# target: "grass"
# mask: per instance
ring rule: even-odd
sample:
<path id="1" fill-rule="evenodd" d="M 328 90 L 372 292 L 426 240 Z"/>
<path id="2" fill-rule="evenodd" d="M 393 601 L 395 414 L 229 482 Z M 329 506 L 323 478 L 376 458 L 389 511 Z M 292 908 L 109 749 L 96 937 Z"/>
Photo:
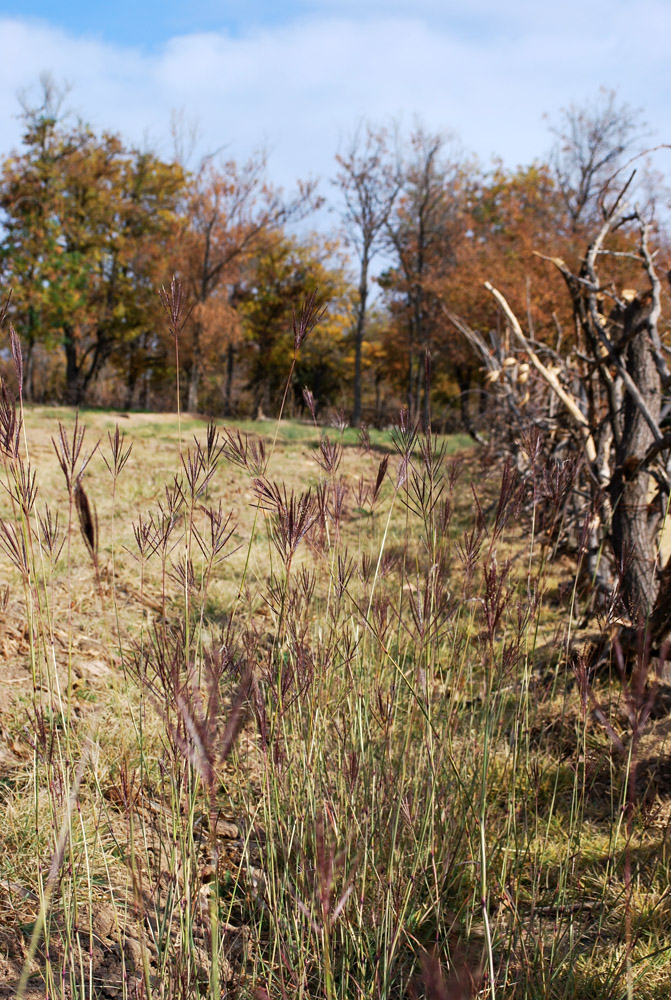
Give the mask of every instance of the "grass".
<path id="1" fill-rule="evenodd" d="M 3 405 L 3 547 L 8 588 L 0 633 L 3 656 L 0 774 L 0 996 L 99 997 L 350 997 L 663 998 L 671 986 L 668 720 L 638 678 L 594 677 L 568 649 L 569 606 L 547 595 L 572 591 L 569 567 L 543 547 L 547 500 L 540 471 L 521 480 L 509 469 L 482 464 L 463 438 L 418 437 L 405 425 L 358 444 L 354 431 L 322 430 L 287 421 L 214 428 L 188 417 L 30 409 L 17 439 L 7 399 Z"/>

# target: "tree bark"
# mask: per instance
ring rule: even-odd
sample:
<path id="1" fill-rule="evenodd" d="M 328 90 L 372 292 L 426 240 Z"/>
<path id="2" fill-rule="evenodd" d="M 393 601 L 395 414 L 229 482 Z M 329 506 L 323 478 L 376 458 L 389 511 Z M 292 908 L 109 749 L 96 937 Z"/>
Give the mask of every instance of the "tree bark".
<path id="1" fill-rule="evenodd" d="M 365 332 L 366 308 L 368 289 L 368 253 L 364 250 L 361 265 L 359 292 L 359 300 L 355 333 L 355 361 L 353 401 L 353 407 L 351 421 L 352 427 L 359 427 L 361 422 L 362 408 L 362 348 Z"/>
<path id="2" fill-rule="evenodd" d="M 70 326 L 63 327 L 63 346 L 66 362 L 65 389 L 65 401 L 68 406 L 79 406 L 83 396 L 83 388 L 80 368 L 77 358 L 77 350 L 74 335 L 74 331 Z"/>
<path id="3" fill-rule="evenodd" d="M 656 563 L 655 527 L 649 522 L 648 503 L 649 471 L 639 463 L 655 440 L 651 427 L 630 393 L 626 391 L 624 396 L 622 433 L 616 448 L 616 465 L 610 484 L 612 511 L 612 543 L 622 579 L 622 588 L 634 623 L 641 616 L 646 617 L 653 610 L 658 591 L 655 569 Z M 658 426 L 661 412 L 662 389 L 646 330 L 641 326 L 642 306 L 637 298 L 627 310 L 624 319 L 624 339 L 628 341 L 625 358 L 626 368 L 644 400 L 650 415 Z"/>

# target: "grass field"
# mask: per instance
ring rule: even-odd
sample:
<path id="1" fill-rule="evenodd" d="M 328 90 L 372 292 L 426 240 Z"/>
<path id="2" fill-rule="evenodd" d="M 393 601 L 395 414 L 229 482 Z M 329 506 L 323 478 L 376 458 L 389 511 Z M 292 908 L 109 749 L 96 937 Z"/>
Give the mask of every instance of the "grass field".
<path id="1" fill-rule="evenodd" d="M 574 563 L 546 546 L 553 513 L 545 473 L 532 467 L 524 479 L 479 455 L 464 438 L 416 438 L 406 427 L 361 442 L 355 432 L 288 423 L 217 427 L 176 415 L 87 413 L 30 409 L 19 435 L 3 420 L 0 729 L 0 997 L 327 997 L 667 998 L 671 991 L 670 803 L 671 777 L 667 688 L 648 686 L 646 656 L 629 681 L 615 667 L 591 678 L 581 655 L 581 586 Z"/>

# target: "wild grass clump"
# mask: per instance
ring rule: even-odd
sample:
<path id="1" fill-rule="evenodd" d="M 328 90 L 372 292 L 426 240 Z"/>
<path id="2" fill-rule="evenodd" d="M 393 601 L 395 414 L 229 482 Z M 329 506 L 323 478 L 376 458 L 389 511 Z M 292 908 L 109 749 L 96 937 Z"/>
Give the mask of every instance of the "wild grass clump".
<path id="1" fill-rule="evenodd" d="M 405 413 L 380 451 L 363 431 L 356 446 L 344 429 L 312 430 L 311 447 L 298 446 L 280 422 L 265 438 L 234 427 L 201 427 L 187 446 L 187 416 L 173 429 L 124 433 L 99 414 L 100 442 L 76 419 L 58 425 L 50 458 L 37 410 L 26 413 L 3 384 L 0 399 L 4 498 L 0 543 L 12 570 L 2 635 L 17 681 L 3 717 L 1 879 L 3 974 L 12 996 L 87 997 L 529 997 L 662 997 L 668 993 L 669 860 L 663 743 L 662 670 L 667 650 L 641 649 L 633 674 L 613 643 L 611 659 L 574 651 L 572 608 L 551 606 L 550 592 L 572 589 L 565 565 L 552 560 L 549 538 L 570 485 L 570 469 L 540 469 L 530 436 L 523 476 L 510 464 L 481 471 L 472 455 L 451 455 L 450 440 L 412 426 Z M 320 315 L 313 300 L 295 320 L 295 355 Z M 177 348 L 184 300 L 176 285 L 164 297 Z M 20 347 L 12 340 L 20 388 Z"/>

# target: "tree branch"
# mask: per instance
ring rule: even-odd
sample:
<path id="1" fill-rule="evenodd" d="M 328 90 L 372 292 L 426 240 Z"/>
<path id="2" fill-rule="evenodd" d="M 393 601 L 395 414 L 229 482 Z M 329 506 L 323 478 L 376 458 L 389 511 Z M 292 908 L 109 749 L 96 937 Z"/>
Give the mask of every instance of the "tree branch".
<path id="1" fill-rule="evenodd" d="M 483 285 L 494 297 L 504 313 L 514 335 L 529 357 L 530 362 L 562 402 L 573 421 L 579 428 L 590 464 L 597 460 L 597 449 L 589 425 L 588 421 L 575 400 L 561 385 L 555 372 L 547 368 L 542 362 L 531 346 L 524 334 L 516 317 L 505 298 L 490 282 L 486 281 Z"/>

